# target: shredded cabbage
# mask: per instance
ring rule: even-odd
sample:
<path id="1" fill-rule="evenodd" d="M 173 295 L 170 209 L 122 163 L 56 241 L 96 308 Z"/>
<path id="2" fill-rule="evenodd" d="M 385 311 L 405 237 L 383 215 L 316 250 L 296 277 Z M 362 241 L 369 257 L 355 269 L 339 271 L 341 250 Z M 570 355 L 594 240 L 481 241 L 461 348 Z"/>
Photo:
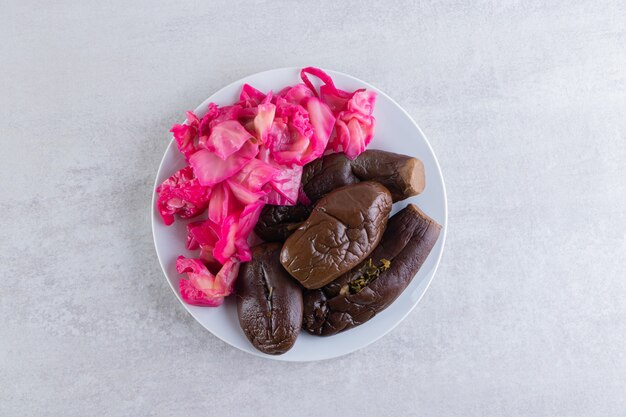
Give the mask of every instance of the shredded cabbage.
<path id="1" fill-rule="evenodd" d="M 363 152 L 373 137 L 375 122 L 373 115 L 376 94 L 362 89 L 351 92 L 338 89 L 330 76 L 318 68 L 308 67 L 301 70 L 302 83 L 286 87 L 275 94 L 262 92 L 247 84 L 243 84 L 238 102 L 226 107 L 210 103 L 205 115 L 201 118 L 188 111 L 186 123 L 173 125 L 171 131 L 178 148 L 189 164 L 157 187 L 157 208 L 166 225 L 172 224 L 175 214 L 185 220 L 206 212 L 207 219 L 188 223 L 186 249 L 200 251 L 197 258 L 179 257 L 176 264 L 178 272 L 188 277 L 180 280 L 180 294 L 187 304 L 219 307 L 225 297 L 232 293 L 240 263 L 251 260 L 249 238 L 265 204 L 286 205 L 311 204 L 301 185 L 303 166 L 330 151 L 343 152 L 352 159 Z M 308 76 L 318 77 L 322 83 L 318 92 Z"/>
<path id="2" fill-rule="evenodd" d="M 264 145 L 268 145 L 268 134 L 272 125 L 274 121 L 276 106 L 271 103 L 263 103 L 258 106 L 258 111 L 253 121 L 253 126 L 257 136 L 256 136 Z"/>
<path id="3" fill-rule="evenodd" d="M 177 271 L 181 274 L 186 273 L 188 279 L 180 279 L 179 286 L 183 300 L 189 304 L 204 306 L 218 306 L 222 304 L 225 297 L 231 294 L 234 289 L 234 285 L 239 269 L 240 263 L 230 259 L 226 261 L 216 275 L 210 272 L 201 259 L 195 259 L 179 256 L 176 263 Z"/>
<path id="4" fill-rule="evenodd" d="M 175 214 L 184 219 L 195 217 L 205 210 L 209 204 L 211 193 L 211 189 L 200 184 L 191 167 L 188 166 L 180 170 L 162 183 L 156 190 L 158 194 L 157 207 L 162 218 L 165 224 L 169 225 L 173 223 Z"/>
<path id="5" fill-rule="evenodd" d="M 225 218 L 238 209 L 238 204 L 233 195 L 230 188 L 226 182 L 222 182 L 213 187 L 212 197 L 208 209 L 208 218 L 215 223 L 219 224 L 223 222 Z"/>
<path id="6" fill-rule="evenodd" d="M 250 141 L 246 141 L 239 150 L 225 159 L 220 158 L 217 154 L 206 149 L 201 149 L 197 151 L 189 157 L 189 162 L 201 185 L 208 186 L 212 186 L 229 178 L 241 170 L 258 152 L 258 146 Z"/>
<path id="7" fill-rule="evenodd" d="M 258 90 L 248 84 L 244 84 L 241 91 L 238 104 L 245 108 L 258 106 L 265 98 L 265 94 Z"/>
<path id="8" fill-rule="evenodd" d="M 320 69 L 309 67 L 301 70 L 301 77 L 306 85 L 317 95 L 314 87 L 307 74 L 315 76 L 324 83 L 320 88 L 319 97 L 329 107 L 336 118 L 335 130 L 328 144 L 329 148 L 336 152 L 343 151 L 349 159 L 354 159 L 365 150 L 373 137 L 375 125 L 375 119 L 372 115 L 375 103 L 376 93 L 360 89 L 351 93 L 336 88 L 331 78 Z"/>
<path id="9" fill-rule="evenodd" d="M 225 160 L 230 156 L 241 149 L 242 146 L 250 139 L 255 138 L 236 120 L 227 120 L 217 124 L 212 128 L 205 145 L 207 149 L 211 150 L 222 159 Z"/>

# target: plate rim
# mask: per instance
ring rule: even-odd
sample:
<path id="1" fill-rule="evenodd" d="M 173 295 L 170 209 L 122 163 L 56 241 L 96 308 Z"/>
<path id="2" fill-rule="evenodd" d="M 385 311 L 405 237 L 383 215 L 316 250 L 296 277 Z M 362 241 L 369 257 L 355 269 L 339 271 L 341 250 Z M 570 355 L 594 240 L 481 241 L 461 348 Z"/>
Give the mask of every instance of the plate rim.
<path id="1" fill-rule="evenodd" d="M 300 359 L 286 358 L 281 355 L 269 355 L 252 350 L 246 350 L 233 344 L 216 334 L 204 325 L 187 306 L 182 299 L 178 291 L 169 279 L 158 249 L 155 228 L 155 208 L 159 174 L 162 169 L 169 149 L 174 141 L 173 134 L 165 148 L 154 179 L 150 209 L 151 226 L 154 249 L 164 278 L 187 313 L 203 328 L 224 343 L 241 351 L 255 356 L 270 360 L 277 360 L 285 362 L 313 362 L 339 358 L 363 349 L 376 342 L 391 332 L 411 314 L 427 292 L 438 271 L 445 248 L 448 225 L 448 199 L 444 176 L 438 159 L 427 137 L 412 116 L 395 100 L 379 88 L 354 76 L 338 71 L 326 68 L 320 68 L 331 75 L 336 74 L 353 80 L 368 88 L 372 89 L 387 99 L 399 109 L 410 121 L 418 131 L 424 140 L 433 158 L 442 185 L 444 213 L 441 238 L 442 242 L 432 273 L 422 292 L 410 308 L 389 327 L 356 349 L 336 355 L 323 358 Z M 194 109 L 194 112 L 210 103 L 210 98 L 238 84 L 242 83 L 244 79 L 255 76 L 260 76 L 267 73 L 286 71 L 299 71 L 305 67 L 292 66 L 288 67 L 280 67 L 249 74 L 238 79 L 216 90 Z M 186 119 L 181 123 L 187 123 Z"/>

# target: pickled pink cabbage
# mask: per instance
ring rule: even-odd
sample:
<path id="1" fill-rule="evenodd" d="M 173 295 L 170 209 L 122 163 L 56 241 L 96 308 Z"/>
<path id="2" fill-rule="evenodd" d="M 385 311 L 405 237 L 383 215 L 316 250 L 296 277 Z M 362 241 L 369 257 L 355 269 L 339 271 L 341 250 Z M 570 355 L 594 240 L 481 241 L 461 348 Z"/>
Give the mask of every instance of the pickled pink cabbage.
<path id="1" fill-rule="evenodd" d="M 307 99 L 315 96 L 314 91 L 305 84 L 300 84 L 285 89 L 278 95 L 290 103 L 299 105 L 304 103 Z"/>
<path id="2" fill-rule="evenodd" d="M 212 270 L 218 269 L 222 266 L 215 258 L 213 252 L 216 244 L 219 239 L 220 225 L 209 220 L 202 222 L 193 222 L 197 224 L 192 227 L 188 228 L 188 236 L 187 241 L 191 243 L 194 247 L 190 248 L 188 243 L 188 249 L 196 249 L 199 247 L 200 251 L 199 258 Z"/>
<path id="3" fill-rule="evenodd" d="M 241 184 L 251 191 L 256 192 L 261 191 L 268 182 L 278 177 L 281 173 L 287 169 L 269 161 L 265 161 L 261 159 L 256 158 L 253 159 L 234 176 L 230 179 L 234 182 Z"/>
<path id="4" fill-rule="evenodd" d="M 234 289 L 234 285 L 239 269 L 240 263 L 232 260 L 227 260 L 216 275 L 210 272 L 200 259 L 187 258 L 179 256 L 176 263 L 177 272 L 181 274 L 186 273 L 188 278 L 179 280 L 179 287 L 183 300 L 187 303 L 192 305 L 207 306 L 218 306 L 222 304 L 225 297 L 231 294 Z"/>
<path id="5" fill-rule="evenodd" d="M 165 224 L 170 226 L 174 221 L 174 213 L 184 219 L 195 217 L 205 210 L 209 204 L 212 189 L 201 185 L 195 176 L 192 168 L 188 166 L 180 170 L 162 183 L 156 190 L 158 194 L 157 205 L 158 210 Z"/>
<path id="6" fill-rule="evenodd" d="M 212 150 L 216 155 L 225 160 L 230 156 L 241 149 L 242 146 L 250 139 L 255 138 L 236 120 L 227 120 L 217 124 L 212 128 L 205 145 L 207 149 Z"/>
<path id="7" fill-rule="evenodd" d="M 258 112 L 254 118 L 253 122 L 254 128 L 259 139 L 264 145 L 268 145 L 268 134 L 272 125 L 274 121 L 276 106 L 271 103 L 263 103 L 258 106 Z"/>
<path id="8" fill-rule="evenodd" d="M 338 89 L 330 76 L 318 68 L 308 67 L 301 70 L 302 83 L 286 87 L 275 94 L 262 92 L 247 84 L 243 84 L 238 102 L 225 107 L 211 102 L 202 118 L 188 111 L 186 123 L 173 126 L 171 130 L 176 145 L 189 164 L 162 183 L 157 189 L 157 208 L 166 226 L 174 222 L 175 214 L 185 220 L 205 213 L 206 219 L 188 223 L 186 249 L 199 252 L 196 258 L 179 257 L 176 265 L 179 273 L 187 275 L 187 279 L 180 279 L 180 292 L 184 301 L 192 305 L 217 306 L 232 292 L 240 263 L 251 260 L 249 238 L 265 204 L 290 205 L 311 203 L 301 187 L 303 166 L 330 151 L 343 152 L 351 159 L 363 152 L 373 137 L 375 120 L 372 115 L 375 103 L 375 93 L 361 89 L 351 92 Z M 322 84 L 317 92 L 308 75 L 319 78 Z"/>
<path id="9" fill-rule="evenodd" d="M 173 134 L 174 139 L 180 152 L 184 155 L 188 162 L 190 156 L 198 150 L 195 141 L 198 131 L 198 124 L 196 116 L 192 112 L 187 112 L 195 118 L 195 125 L 193 120 L 189 120 L 190 124 L 174 125 L 170 130 Z M 188 114 L 188 120 L 190 118 Z"/>
<path id="10" fill-rule="evenodd" d="M 266 203 L 274 205 L 294 205 L 297 203 L 303 169 L 303 167 L 298 165 L 294 165 L 288 169 L 282 169 L 279 174 L 273 180 L 269 182 L 271 189 L 266 197 Z"/>
<path id="11" fill-rule="evenodd" d="M 208 218 L 215 223 L 220 224 L 233 212 L 237 210 L 238 206 L 237 202 L 231 192 L 230 188 L 225 181 L 214 186 L 211 200 L 208 209 Z"/>
<path id="12" fill-rule="evenodd" d="M 239 104 L 244 107 L 254 107 L 259 105 L 265 98 L 265 94 L 251 86 L 247 84 L 243 84 L 239 100 Z"/>
<path id="13" fill-rule="evenodd" d="M 335 119 L 329 107 L 316 97 L 311 97 L 307 102 L 307 110 L 309 114 L 309 118 L 314 132 L 314 136 L 319 139 L 313 143 L 313 150 L 314 154 L 319 155 L 323 154 L 334 127 Z"/>
<path id="14" fill-rule="evenodd" d="M 323 154 L 331 134 L 335 119 L 330 110 L 326 105 L 313 96 L 306 99 L 306 108 L 299 104 L 290 103 L 284 98 L 278 97 L 276 101 L 276 114 L 274 122 L 269 132 L 269 147 L 275 160 L 284 165 L 290 165 L 294 164 L 302 166 L 311 161 L 318 158 Z"/>
<path id="15" fill-rule="evenodd" d="M 269 191 L 265 197 L 266 204 L 275 205 L 295 205 L 297 201 L 298 197 L 303 169 L 303 167 L 295 164 L 290 167 L 286 167 L 274 160 L 268 148 L 261 147 L 257 156 L 259 160 L 263 161 L 274 168 L 275 176 L 273 174 L 267 184 Z"/>
<path id="16" fill-rule="evenodd" d="M 232 215 L 225 219 L 221 226 L 219 239 L 216 243 L 213 252 L 215 259 L 222 263 L 231 257 L 235 257 L 240 261 L 244 262 L 251 260 L 251 255 L 248 243 L 248 238 L 258 220 L 261 210 L 265 203 L 259 200 L 258 202 L 247 206 L 241 213 Z"/>
<path id="17" fill-rule="evenodd" d="M 241 170 L 258 152 L 258 146 L 250 141 L 246 141 L 239 150 L 225 159 L 220 158 L 217 154 L 206 149 L 201 149 L 197 151 L 189 157 L 189 162 L 201 185 L 208 186 L 212 186 L 229 178 Z"/>
<path id="18" fill-rule="evenodd" d="M 320 69 L 309 67 L 301 70 L 301 76 L 306 85 L 317 95 L 313 85 L 306 74 L 317 76 L 324 84 L 320 88 L 319 97 L 331 110 L 336 119 L 335 130 L 328 144 L 329 148 L 336 152 L 343 151 L 348 158 L 353 159 L 363 152 L 372 139 L 375 127 L 375 119 L 372 115 L 375 103 L 376 93 L 360 89 L 351 93 L 336 88 L 331 78 Z"/>
<path id="19" fill-rule="evenodd" d="M 199 248 L 200 246 L 198 241 L 195 238 L 195 237 L 192 232 L 195 228 L 200 226 L 203 222 L 201 221 L 195 221 L 197 222 L 192 222 L 188 223 L 186 227 L 187 229 L 187 235 L 186 248 L 190 250 L 200 249 Z"/>

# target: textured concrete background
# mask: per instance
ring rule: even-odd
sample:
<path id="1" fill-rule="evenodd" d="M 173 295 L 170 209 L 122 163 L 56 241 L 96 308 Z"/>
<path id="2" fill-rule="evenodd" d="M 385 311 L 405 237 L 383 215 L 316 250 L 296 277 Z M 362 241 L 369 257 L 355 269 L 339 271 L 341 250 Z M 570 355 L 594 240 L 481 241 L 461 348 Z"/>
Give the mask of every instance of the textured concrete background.
<path id="1" fill-rule="evenodd" d="M 0 416 L 319 416 L 626 416 L 626 4 L 620 1 L 502 2 L 371 2 L 324 1 L 318 2 L 191 2 L 25 1 L 1 0 L 0 11 Z M 369 81 L 396 99 L 420 123 L 440 160 L 448 188 L 450 225 L 446 250 L 438 274 L 419 307 L 392 333 L 364 350 L 339 359 L 318 363 L 293 364 L 264 360 L 233 349 L 209 334 L 182 309 L 163 278 L 153 248 L 148 212 L 153 179 L 168 139 L 168 128 L 220 86 L 257 71 L 290 65 L 313 65 L 340 70 Z"/>

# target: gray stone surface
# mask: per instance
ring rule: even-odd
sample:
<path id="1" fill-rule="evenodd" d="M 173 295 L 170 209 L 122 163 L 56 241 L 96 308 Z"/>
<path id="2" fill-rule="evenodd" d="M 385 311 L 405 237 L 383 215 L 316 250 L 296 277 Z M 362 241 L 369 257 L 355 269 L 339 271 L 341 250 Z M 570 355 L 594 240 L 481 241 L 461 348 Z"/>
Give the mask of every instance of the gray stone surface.
<path id="1" fill-rule="evenodd" d="M 193 2 L 24 1 L 3 0 L 0 5 L 0 416 L 383 416 L 626 416 L 626 5 L 623 1 L 493 2 L 300 2 Z M 316 65 L 349 73 L 371 82 L 393 97 L 420 123 L 440 160 L 448 188 L 450 223 L 447 245 L 438 275 L 420 305 L 398 328 L 372 346 L 338 360 L 299 364 L 269 361 L 240 352 L 210 335 L 182 309 L 163 278 L 152 246 L 149 211 L 152 184 L 172 124 L 221 86 L 260 70 L 293 65 Z"/>

